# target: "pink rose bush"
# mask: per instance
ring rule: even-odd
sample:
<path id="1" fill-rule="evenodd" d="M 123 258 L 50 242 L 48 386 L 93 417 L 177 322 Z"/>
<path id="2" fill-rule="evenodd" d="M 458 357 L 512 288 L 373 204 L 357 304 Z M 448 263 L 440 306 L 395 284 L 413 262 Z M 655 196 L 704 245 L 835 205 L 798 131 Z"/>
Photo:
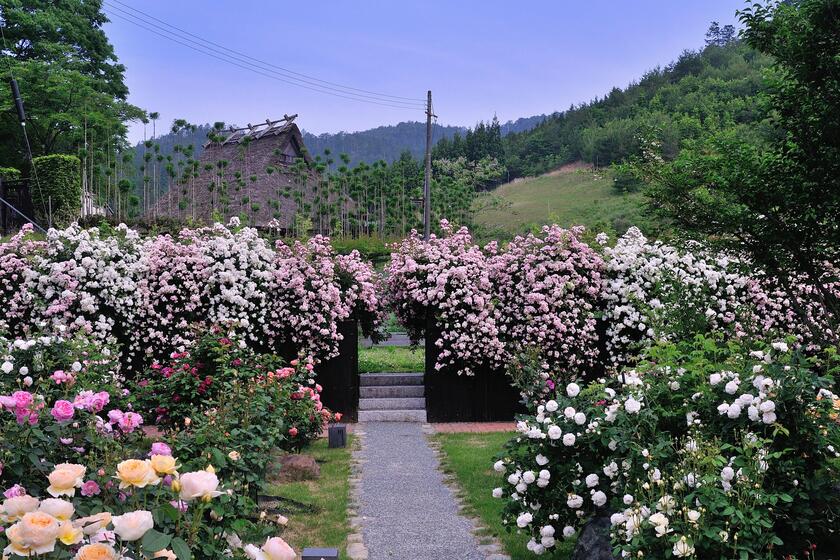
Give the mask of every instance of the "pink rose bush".
<path id="1" fill-rule="evenodd" d="M 453 232 L 447 221 L 441 221 L 442 237 L 432 236 L 429 241 L 423 241 L 416 231 L 395 247 L 386 275 L 390 301 L 399 320 L 406 328 L 412 340 L 417 341 L 426 334 L 427 316 L 432 313 L 440 334 L 438 339 L 426 341 L 440 348 L 435 369 L 452 368 L 461 373 L 472 376 L 478 367 L 500 367 L 506 354 L 501 340 L 493 301 L 494 293 L 487 255 L 474 243 L 466 227 Z"/>
<path id="2" fill-rule="evenodd" d="M 27 331 L 47 332 L 66 336 L 77 332 L 119 349 L 124 371 L 133 373 L 189 344 L 193 325 L 223 325 L 242 333 L 247 343 L 261 349 L 273 349 L 280 344 L 292 344 L 296 350 L 320 360 L 336 355 L 339 338 L 337 323 L 353 316 L 361 320 L 367 333 L 377 332 L 385 317 L 376 290 L 380 279 L 372 267 L 357 255 L 336 256 L 327 238 L 317 237 L 291 247 L 281 244 L 275 248 L 253 228 L 241 227 L 235 217 L 229 224 L 182 230 L 177 237 L 162 235 L 144 238 L 126 226 L 82 229 L 75 224 L 63 230 L 51 230 L 45 242 L 30 241 L 28 228 L 0 246 L 0 301 L 8 312 L 0 322 L 0 331 L 17 337 Z M 66 369 L 55 375 L 58 382 L 72 382 L 72 373 Z"/>

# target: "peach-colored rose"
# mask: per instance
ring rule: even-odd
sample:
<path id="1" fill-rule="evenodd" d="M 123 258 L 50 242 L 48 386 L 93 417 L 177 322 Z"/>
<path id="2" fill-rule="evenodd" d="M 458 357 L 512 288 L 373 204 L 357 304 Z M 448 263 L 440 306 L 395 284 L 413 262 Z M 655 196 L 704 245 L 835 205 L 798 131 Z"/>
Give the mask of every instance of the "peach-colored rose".
<path id="1" fill-rule="evenodd" d="M 68 520 L 73 516 L 75 509 L 72 502 L 55 498 L 46 498 L 40 504 L 38 510 L 53 516 L 60 521 L 64 521 Z"/>
<path id="2" fill-rule="evenodd" d="M 56 465 L 48 477 L 50 484 L 46 491 L 55 498 L 63 495 L 74 497 L 76 488 L 81 488 L 86 471 L 86 467 L 77 464 L 64 463 Z"/>
<path id="3" fill-rule="evenodd" d="M 38 508 L 39 502 L 37 498 L 27 495 L 23 495 L 6 499 L 3 503 L 1 517 L 7 523 L 15 522 L 19 519 L 26 513 L 34 511 Z"/>
<path id="4" fill-rule="evenodd" d="M 169 455 L 164 455 L 156 454 L 151 456 L 150 463 L 154 471 L 159 475 L 172 475 L 177 474 L 177 468 L 176 459 Z"/>
<path id="5" fill-rule="evenodd" d="M 160 479 L 155 472 L 149 460 L 130 459 L 117 464 L 117 477 L 120 481 L 119 488 L 122 489 L 132 486 L 142 488 L 148 485 L 154 485 L 159 483 Z"/>
<path id="6" fill-rule="evenodd" d="M 259 549 L 255 546 L 250 544 L 245 546 L 243 550 L 247 556 L 253 560 L 295 560 L 296 554 L 294 550 L 280 537 L 274 537 L 266 540 L 265 544 Z"/>
<path id="7" fill-rule="evenodd" d="M 110 512 L 102 512 L 86 517 L 77 519 L 72 523 L 77 527 L 82 528 L 85 535 L 93 535 L 105 528 L 112 522 L 112 516 Z"/>
<path id="8" fill-rule="evenodd" d="M 80 528 L 76 527 L 69 521 L 62 521 L 60 524 L 57 538 L 64 544 L 68 546 L 76 544 L 82 541 L 84 534 Z"/>
<path id="9" fill-rule="evenodd" d="M 162 558 L 166 560 L 177 560 L 177 556 L 172 550 L 166 549 L 155 552 L 154 558 Z"/>
<path id="10" fill-rule="evenodd" d="M 102 543 L 97 543 L 84 546 L 79 550 L 73 560 L 117 560 L 118 557 L 116 552 L 112 546 Z"/>
<path id="11" fill-rule="evenodd" d="M 221 494 L 217 489 L 219 484 L 218 478 L 214 473 L 206 471 L 196 471 L 181 475 L 180 479 L 180 496 L 183 501 L 190 501 L 199 498 L 208 500 Z"/>
<path id="12" fill-rule="evenodd" d="M 6 531 L 6 537 L 10 540 L 10 545 L 15 553 L 25 550 L 27 552 L 22 556 L 29 556 L 49 553 L 54 550 L 59 531 L 59 522 L 49 514 L 35 511 L 24 514 L 20 521 Z"/>

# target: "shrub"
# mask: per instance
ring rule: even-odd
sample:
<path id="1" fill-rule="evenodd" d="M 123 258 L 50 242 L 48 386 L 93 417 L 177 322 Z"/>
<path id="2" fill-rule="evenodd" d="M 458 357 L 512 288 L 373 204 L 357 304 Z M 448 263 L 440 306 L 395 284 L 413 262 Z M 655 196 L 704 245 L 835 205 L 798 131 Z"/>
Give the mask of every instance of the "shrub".
<path id="1" fill-rule="evenodd" d="M 506 474 L 508 489 L 496 489 L 493 494 L 506 500 L 505 521 L 531 537 L 529 549 L 539 553 L 553 547 L 557 539 L 571 537 L 594 514 L 611 514 L 612 540 L 616 553 L 630 557 L 695 556 L 699 558 L 766 557 L 797 554 L 812 543 L 825 543 L 836 523 L 840 498 L 834 486 L 840 467 L 840 425 L 836 422 L 840 401 L 829 389 L 834 380 L 822 376 L 800 353 L 789 351 L 787 343 L 777 342 L 759 348 L 699 336 L 691 341 L 658 344 L 650 348 L 637 368 L 581 387 L 571 383 L 518 422 L 519 436 L 509 443 L 495 469 Z"/>
<path id="2" fill-rule="evenodd" d="M 10 167 L 0 167 L 0 180 L 7 181 L 17 180 L 21 178 L 21 173 L 18 169 Z"/>
<path id="3" fill-rule="evenodd" d="M 80 213 L 82 189 L 80 171 L 81 165 L 79 160 L 76 156 L 60 154 L 53 154 L 34 158 L 32 163 L 34 168 L 33 182 L 30 188 L 34 208 L 40 215 L 41 220 L 46 224 L 48 216 L 44 213 L 52 208 L 52 225 L 68 224 L 77 219 Z"/>

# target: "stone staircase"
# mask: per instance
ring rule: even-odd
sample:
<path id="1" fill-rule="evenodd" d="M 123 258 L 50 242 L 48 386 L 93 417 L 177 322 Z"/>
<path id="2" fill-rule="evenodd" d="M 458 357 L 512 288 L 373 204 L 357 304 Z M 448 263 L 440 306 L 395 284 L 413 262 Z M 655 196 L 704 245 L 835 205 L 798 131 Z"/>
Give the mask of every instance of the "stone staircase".
<path id="1" fill-rule="evenodd" d="M 426 422 L 426 404 L 424 394 L 425 390 L 423 377 L 423 373 L 365 373 L 360 375 L 360 394 L 358 418 L 359 422 L 372 421 L 399 422 Z"/>

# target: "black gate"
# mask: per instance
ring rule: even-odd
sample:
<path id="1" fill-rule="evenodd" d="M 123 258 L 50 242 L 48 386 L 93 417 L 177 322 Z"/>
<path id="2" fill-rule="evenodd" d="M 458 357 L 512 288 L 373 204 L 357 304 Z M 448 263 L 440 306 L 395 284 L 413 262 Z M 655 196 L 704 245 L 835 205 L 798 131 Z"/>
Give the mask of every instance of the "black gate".
<path id="1" fill-rule="evenodd" d="M 4 180 L 0 178 L 0 214 L 0 230 L 4 236 L 20 229 L 25 224 L 30 221 L 19 214 L 34 218 L 34 210 L 30 193 L 28 179 Z M 18 212 L 14 211 L 9 205 L 13 206 Z"/>
<path id="2" fill-rule="evenodd" d="M 435 365 L 440 351 L 434 343 L 439 337 L 439 329 L 434 316 L 430 313 L 427 318 L 425 354 L 425 373 L 424 377 L 426 401 L 427 418 L 429 422 L 510 421 L 514 420 L 515 415 L 526 411 L 518 390 L 513 387 L 510 378 L 504 369 L 485 368 L 477 371 L 474 376 L 461 375 L 449 369 L 436 370 Z"/>

